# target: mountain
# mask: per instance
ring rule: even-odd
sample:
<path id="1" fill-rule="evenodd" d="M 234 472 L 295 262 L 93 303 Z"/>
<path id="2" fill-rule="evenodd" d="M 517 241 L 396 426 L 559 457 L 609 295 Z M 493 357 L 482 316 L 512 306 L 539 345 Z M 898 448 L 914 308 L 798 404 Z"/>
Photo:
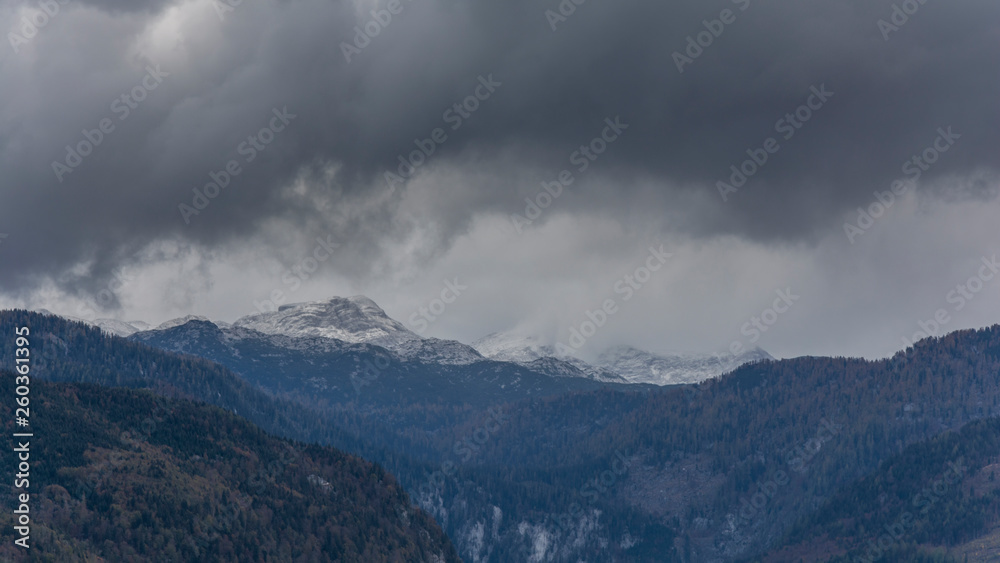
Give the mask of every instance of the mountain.
<path id="1" fill-rule="evenodd" d="M 318 337 L 331 338 L 350 343 L 367 343 L 391 348 L 402 343 L 421 339 L 418 335 L 407 329 L 400 323 L 392 319 L 372 300 L 362 295 L 348 298 L 335 297 L 324 301 L 283 305 L 273 312 L 260 313 L 242 317 L 233 323 L 234 328 L 247 328 L 264 334 L 294 337 Z"/>
<path id="2" fill-rule="evenodd" d="M 390 317 L 372 300 L 363 295 L 347 298 L 336 297 L 323 301 L 284 305 L 274 312 L 255 314 L 240 318 L 231 325 L 235 329 L 247 329 L 267 335 L 295 338 L 327 338 L 350 344 L 368 344 L 388 349 L 403 359 L 454 365 L 464 365 L 482 361 L 483 357 L 470 347 L 459 342 L 420 337 Z M 161 326 L 158 330 L 173 327 Z M 214 323 L 225 329 L 222 323 Z"/>
<path id="3" fill-rule="evenodd" d="M 126 337 L 138 332 L 148 330 L 152 328 L 150 324 L 143 321 L 123 321 L 115 319 L 101 318 L 90 320 L 69 316 L 64 316 L 63 318 L 97 327 L 103 330 L 104 332 L 118 336 Z M 38 313 L 49 315 L 55 314 L 45 309 L 39 309 Z"/>
<path id="4" fill-rule="evenodd" d="M 580 359 L 568 356 L 557 356 L 554 346 L 541 344 L 539 337 L 517 335 L 513 333 L 498 332 L 486 336 L 474 342 L 471 346 L 484 356 L 493 360 L 514 363 L 537 372 L 556 377 L 577 377 L 603 382 L 624 384 L 629 382 L 616 373 L 590 364 Z"/>
<path id="5" fill-rule="evenodd" d="M 446 403 L 440 395 L 428 394 L 415 400 L 397 391 L 408 402 L 404 405 L 344 404 L 335 409 L 316 406 L 315 394 L 293 394 L 283 377 L 274 377 L 279 387 L 274 394 L 238 377 L 217 364 L 188 355 L 182 356 L 110 335 L 86 324 L 24 311 L 4 311 L 0 313 L 0 332 L 13 334 L 15 327 L 32 327 L 32 369 L 37 377 L 58 381 L 96 383 L 103 386 L 148 389 L 167 396 L 200 399 L 250 419 L 273 433 L 306 441 L 337 445 L 341 450 L 364 455 L 388 468 L 412 494 L 430 502 L 438 494 L 436 487 L 426 488 L 443 474 L 449 491 L 446 513 L 435 508 L 455 537 L 462 537 L 463 559 L 477 561 L 480 554 L 493 554 L 501 560 L 528 560 L 546 538 L 545 528 L 533 525 L 519 533 L 517 522 L 524 521 L 521 506 L 531 506 L 536 511 L 555 504 L 550 498 L 555 493 L 560 499 L 573 492 L 560 481 L 559 473 L 539 477 L 555 486 L 550 490 L 539 490 L 534 478 L 510 481 L 511 468 L 496 468 L 484 473 L 476 462 L 476 452 L 482 448 L 482 432 L 491 436 L 503 413 L 483 419 L 483 407 Z M 567 548 L 570 554 L 603 553 L 602 561 L 667 561 L 673 536 L 670 528 L 630 509 L 601 505 L 600 527 L 585 532 L 586 538 Z M 162 332 L 185 333 L 189 344 L 215 346 L 206 337 L 224 335 L 218 326 L 199 320 Z M 340 346 L 367 348 L 368 344 L 348 344 L 328 338 L 296 338 L 262 335 L 246 329 L 233 329 L 287 342 L 281 348 L 326 346 L 331 351 Z M 456 371 L 452 375 L 471 378 L 488 377 L 507 370 L 538 378 L 509 363 L 484 362 L 491 370 L 477 375 Z M 479 404 L 503 403 L 494 393 L 455 386 Z M 14 339 L 0 340 L 0 366 L 15 366 Z M 504 525 L 494 537 L 479 516 L 488 513 L 491 522 Z M 243 349 L 253 356 L 246 361 L 267 358 L 260 350 Z M 598 471 L 603 460 L 597 460 L 583 471 Z M 562 382 L 593 385 L 585 380 L 573 379 Z M 613 553 L 608 553 L 608 541 L 613 542 Z M 636 546 L 636 537 L 648 538 Z"/>
<path id="6" fill-rule="evenodd" d="M 119 336 L 127 337 L 134 333 L 149 329 L 150 327 L 147 323 L 140 321 L 121 321 L 113 319 L 97 319 L 93 321 L 82 321 L 100 328 L 106 332 Z"/>
<path id="7" fill-rule="evenodd" d="M 662 355 L 654 354 L 628 346 L 619 346 L 603 351 L 594 364 L 617 374 L 629 383 L 646 383 L 658 385 L 685 384 L 699 383 L 732 371 L 745 364 L 774 359 L 771 355 L 759 348 L 744 352 L 739 355 L 707 355 L 683 354 Z"/>
<path id="8" fill-rule="evenodd" d="M 15 438 L 30 448 L 28 476 L 31 560 L 46 561 L 390 561 L 459 562 L 456 552 L 436 522 L 414 506 L 394 478 L 378 466 L 330 448 L 309 446 L 272 437 L 243 419 L 219 408 L 180 400 L 165 400 L 148 392 L 83 384 L 51 383 L 34 377 L 30 382 L 31 413 L 30 430 L 35 437 Z M 0 512 L 0 559 L 21 559 L 24 548 L 14 545 L 16 521 L 12 509 Z M 14 428 L 14 401 L 0 404 L 6 434 L 27 430 Z M 0 371 L 0 386 L 5 397 L 15 397 L 15 373 Z M 0 489 L 3 506 L 19 507 L 13 486 Z"/>
<path id="9" fill-rule="evenodd" d="M 182 317 L 173 319 L 166 321 L 155 327 L 155 330 L 165 330 L 186 324 L 189 322 L 194 321 L 211 322 L 208 318 L 196 315 L 189 315 Z M 152 328 L 148 327 L 143 330 L 149 330 Z M 129 335 L 125 335 L 119 334 L 119 336 L 131 336 Z"/>
<path id="10" fill-rule="evenodd" d="M 485 359 L 472 349 L 456 342 L 433 339 L 399 340 L 390 349 L 367 342 L 352 343 L 326 336 L 306 336 L 311 333 L 331 334 L 340 329 L 322 324 L 306 327 L 300 322 L 296 324 L 302 329 L 289 331 L 292 335 L 258 332 L 237 321 L 232 328 L 222 328 L 210 322 L 192 321 L 186 324 L 164 330 L 153 330 L 134 334 L 130 339 L 168 351 L 199 356 L 225 366 L 248 381 L 270 392 L 282 392 L 315 406 L 331 407 L 351 403 L 386 406 L 426 402 L 487 406 L 534 396 L 548 396 L 597 388 L 601 384 L 583 377 L 557 377 L 513 364 Z M 385 342 L 381 335 L 372 340 Z"/>
<path id="11" fill-rule="evenodd" d="M 203 359 L 177 355 L 59 319 L 21 313 L 0 313 L 0 333 L 21 322 L 37 325 L 43 355 L 52 357 L 51 376 L 115 385 L 130 384 L 183 393 L 233 409 L 277 433 L 335 445 L 381 464 L 398 478 L 413 500 L 442 526 L 464 561 L 754 561 L 785 545 L 830 559 L 855 547 L 817 544 L 809 536 L 788 544 L 785 538 L 830 502 L 909 447 L 982 418 L 1000 416 L 1000 326 L 925 339 L 885 360 L 805 357 L 756 361 L 697 385 L 664 386 L 599 384 L 585 379 L 544 376 L 518 364 L 489 360 L 463 365 L 426 364 L 401 358 L 384 347 L 325 338 L 267 335 L 244 328 L 227 329 L 201 321 L 133 336 L 134 341 L 148 335 L 193 354 L 216 354 L 245 372 L 233 372 Z M 337 402 L 331 385 L 351 383 L 351 370 L 377 362 L 382 366 L 351 399 Z M 961 523 L 958 542 L 991 541 L 989 517 L 983 532 Z M 0 361 L 13 362 L 12 342 L 0 342 Z"/>
<path id="12" fill-rule="evenodd" d="M 16 310 L 0 312 L 0 334 L 13 334 L 17 327 L 29 327 L 33 336 L 31 343 L 32 373 L 48 381 L 96 384 L 111 387 L 124 387 L 149 390 L 168 397 L 200 400 L 243 416 L 270 432 L 299 440 L 339 445 L 356 449 L 359 445 L 345 433 L 333 427 L 316 412 L 304 407 L 299 403 L 271 395 L 217 364 L 191 356 L 180 356 L 109 334 L 94 326 L 54 316 Z M 14 368 L 16 357 L 15 340 L 0 338 L 0 367 Z"/>
<path id="13" fill-rule="evenodd" d="M 301 351 L 304 347 L 289 340 L 325 338 L 348 344 L 366 344 L 390 350 L 399 360 L 448 366 L 466 366 L 489 360 L 513 363 L 534 373 L 557 378 L 580 378 L 602 383 L 669 385 L 695 383 L 717 376 L 750 362 L 771 359 L 770 355 L 758 348 L 736 356 L 684 355 L 659 355 L 625 346 L 605 350 L 593 364 L 572 356 L 559 355 L 553 346 L 542 344 L 538 337 L 518 335 L 514 333 L 495 333 L 477 340 L 470 346 L 456 341 L 421 337 L 390 317 L 372 300 L 363 295 L 347 298 L 335 297 L 322 301 L 283 305 L 276 311 L 249 315 L 230 323 L 212 321 L 204 316 L 192 315 L 166 321 L 153 329 L 141 321 L 127 322 L 110 319 L 84 321 L 111 334 L 126 337 L 153 331 L 168 331 L 195 321 L 212 324 L 230 332 L 229 342 L 253 333 L 285 338 L 279 341 Z M 146 335 L 138 337 L 141 341 L 162 343 L 161 348 L 186 353 L 186 343 L 176 334 L 173 342 L 166 342 L 160 337 Z M 205 351 L 202 355 L 233 368 L 233 364 L 223 361 L 222 356 Z M 280 346 L 278 339 L 271 343 Z"/>
<path id="14" fill-rule="evenodd" d="M 541 344 L 540 338 L 533 336 L 524 336 L 513 333 L 497 332 L 486 336 L 472 343 L 471 346 L 484 356 L 499 361 L 505 361 L 517 363 L 527 363 L 545 357 L 556 357 L 556 352 L 553 346 Z"/>
<path id="15" fill-rule="evenodd" d="M 566 513 L 572 498 L 585 499 L 594 486 L 592 479 L 612 465 L 616 451 L 630 457 L 630 470 L 599 493 L 606 506 L 630 507 L 675 529 L 677 554 L 686 561 L 730 561 L 751 559 L 778 544 L 795 523 L 815 513 L 837 493 L 907 447 L 981 418 L 1000 416 L 1000 325 L 988 329 L 961 331 L 923 341 L 885 360 L 810 357 L 752 363 L 696 386 L 669 387 L 641 394 L 597 391 L 518 403 L 507 407 L 508 422 L 478 453 L 477 464 L 483 468 L 505 468 L 511 482 L 558 482 L 562 488 L 580 492 L 551 507 L 548 515 Z M 540 527 L 558 546 L 565 546 L 584 523 L 580 515 L 568 531 L 510 503 L 498 502 L 507 517 L 519 525 Z M 467 547 L 450 527 L 446 528 L 464 557 Z M 433 504 L 416 495 L 420 505 L 433 513 Z M 599 527 L 592 533 L 604 535 L 608 529 Z"/>
<path id="16" fill-rule="evenodd" d="M 685 354 L 659 355 L 627 346 L 619 346 L 604 350 L 592 364 L 575 357 L 558 354 L 554 346 L 542 344 L 541 339 L 535 336 L 500 332 L 491 334 L 476 341 L 471 346 L 484 356 L 499 361 L 508 361 L 548 374 L 558 376 L 579 376 L 606 382 L 662 385 L 693 384 L 719 376 L 748 363 L 774 359 L 759 347 L 736 356 L 729 355 Z"/>

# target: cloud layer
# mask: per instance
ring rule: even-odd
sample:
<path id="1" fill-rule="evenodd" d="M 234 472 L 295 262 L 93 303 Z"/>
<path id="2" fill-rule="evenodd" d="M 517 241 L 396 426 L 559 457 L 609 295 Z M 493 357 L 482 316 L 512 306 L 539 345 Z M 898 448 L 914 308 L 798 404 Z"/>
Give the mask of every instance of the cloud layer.
<path id="1" fill-rule="evenodd" d="M 674 243 L 684 272 L 633 320 L 632 339 L 672 325 L 658 323 L 686 283 L 714 289 L 687 304 L 684 315 L 709 319 L 681 347 L 716 346 L 731 313 L 698 314 L 724 303 L 726 311 L 751 311 L 766 299 L 729 283 L 788 285 L 759 268 L 861 285 L 866 276 L 885 307 L 882 319 L 916 306 L 887 285 L 922 285 L 902 272 L 948 281 L 989 250 L 984 242 L 951 232 L 961 228 L 993 236 L 988 215 L 957 216 L 955 210 L 992 209 L 997 191 L 1000 6 L 993 2 L 714 2 L 508 2 L 496 4 L 430 0 L 349 3 L 314 0 L 248 3 L 222 10 L 218 1 L 181 2 L 68 2 L 42 24 L 35 2 L 4 5 L 0 18 L 18 38 L 0 52 L 0 233 L 0 287 L 9 302 L 88 301 L 113 282 L 117 269 L 155 273 L 126 304 L 121 290 L 104 306 L 110 314 L 166 314 L 205 304 L 214 287 L 250 278 L 247 291 L 263 291 L 310 251 L 321 236 L 342 245 L 300 295 L 353 291 L 384 294 L 404 311 L 421 301 L 446 265 L 507 288 L 521 308 L 483 305 L 441 320 L 444 333 L 462 337 L 544 309 L 540 323 L 565 331 L 574 313 L 604 291 L 601 271 L 615 279 L 632 247 L 639 258 L 652 242 Z M 903 164 L 921 172 L 891 210 L 908 241 L 895 241 L 884 218 L 851 245 L 843 228 L 899 179 L 913 180 Z M 510 215 L 534 216 L 528 200 L 544 204 L 543 181 L 551 186 L 565 169 L 572 180 L 533 221 L 517 223 L 528 235 L 510 234 Z M 462 245 L 491 243 L 486 229 L 503 224 L 517 257 L 475 252 Z M 930 162 L 921 159 L 948 127 L 958 136 Z M 709 266 L 750 248 L 764 261 Z M 791 353 L 816 349 L 818 338 L 794 337 L 785 347 Z M 219 315 L 237 316 L 253 294 L 218 307 Z M 878 347 L 843 338 L 847 353 L 888 349 L 884 339 Z M 802 315 L 804 325 L 815 326 L 837 306 Z M 554 257 L 521 246 L 526 239 L 563 252 Z M 718 182 L 736 187 L 732 165 L 749 177 L 734 193 Z M 228 185 L 210 200 L 204 193 L 228 174 Z M 898 258 L 919 254 L 929 274 Z M 889 244 L 897 259 L 871 254 Z M 844 334 L 852 320 L 839 319 L 836 330 Z M 181 271 L 185 284 L 163 284 Z M 864 300 L 860 285 L 845 299 Z M 405 182 L 387 181 L 386 172 L 401 174 Z M 576 282 L 580 298 L 564 298 Z M 417 165 L 412 176 L 399 157 Z"/>

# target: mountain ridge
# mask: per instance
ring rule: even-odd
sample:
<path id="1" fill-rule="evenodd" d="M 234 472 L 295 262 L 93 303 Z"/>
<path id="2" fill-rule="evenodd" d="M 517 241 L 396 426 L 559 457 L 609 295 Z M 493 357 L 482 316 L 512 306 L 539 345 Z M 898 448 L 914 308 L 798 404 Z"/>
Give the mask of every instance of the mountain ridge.
<path id="1" fill-rule="evenodd" d="M 302 351 L 303 342 L 294 339 L 324 338 L 349 344 L 368 344 L 385 348 L 406 360 L 455 366 L 469 365 L 488 360 L 512 363 L 532 371 L 554 377 L 583 379 L 601 383 L 669 385 L 696 383 L 721 375 L 744 364 L 774 358 L 759 348 L 742 353 L 738 356 L 697 354 L 656 354 L 629 346 L 620 346 L 607 349 L 593 362 L 558 354 L 554 346 L 543 344 L 539 337 L 508 332 L 496 332 L 478 339 L 469 345 L 457 341 L 423 337 L 409 330 L 400 322 L 393 319 L 373 300 L 363 295 L 350 297 L 331 297 L 325 300 L 285 304 L 273 311 L 249 314 L 231 323 L 215 321 L 199 315 L 189 315 L 166 321 L 155 327 L 141 321 L 126 322 L 111 319 L 79 320 L 115 335 L 149 340 L 153 334 L 183 326 L 191 322 L 208 322 L 234 335 L 245 329 L 281 339 L 282 344 Z"/>

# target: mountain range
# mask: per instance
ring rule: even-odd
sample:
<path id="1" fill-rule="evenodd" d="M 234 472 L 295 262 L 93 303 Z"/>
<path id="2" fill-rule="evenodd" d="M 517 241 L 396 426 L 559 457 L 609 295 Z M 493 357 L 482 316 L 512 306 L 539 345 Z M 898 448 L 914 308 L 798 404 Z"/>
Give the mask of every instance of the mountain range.
<path id="1" fill-rule="evenodd" d="M 437 521 L 463 561 L 860 561 L 995 561 L 996 530 L 1000 517 L 993 478 L 1000 459 L 993 420 L 1000 415 L 1000 326 L 925 339 L 884 360 L 809 357 L 781 360 L 759 357 L 698 384 L 660 385 L 606 381 L 549 352 L 538 339 L 495 334 L 470 346 L 414 337 L 359 299 L 357 303 L 295 306 L 228 325 L 195 318 L 120 338 L 103 329 L 33 312 L 0 312 L 0 331 L 31 325 L 37 340 L 37 376 L 64 385 L 88 384 L 145 389 L 170 397 L 208 402 L 283 438 L 321 444 L 377 463 L 397 479 L 417 508 Z M 670 375 L 675 366 L 661 356 L 655 364 L 640 351 L 619 347 L 584 365 L 630 382 L 648 366 Z M 902 534 L 896 520 L 918 493 L 920 502 L 934 497 L 933 510 L 913 517 Z M 951 463 L 967 462 L 970 470 L 955 484 L 934 494 L 934 487 Z M 0 342 L 0 367 L 14 365 L 12 342 Z M 868 553 L 883 534 L 890 534 L 892 544 Z M 612 372 L 606 366 L 626 366 L 634 360 L 641 370 Z M 321 335 L 328 328 L 355 342 Z M 547 371 L 556 363 L 577 375 Z"/>
<path id="2" fill-rule="evenodd" d="M 421 337 L 390 317 L 372 300 L 362 295 L 348 298 L 335 297 L 324 301 L 283 305 L 273 312 L 257 313 L 240 318 L 231 324 L 193 315 L 167 321 L 154 328 L 144 322 L 100 319 L 88 322 L 111 334 L 126 337 L 133 336 L 148 341 L 154 338 L 149 332 L 166 331 L 194 321 L 210 322 L 223 330 L 229 330 L 234 341 L 238 334 L 249 337 L 251 331 L 265 335 L 292 338 L 326 338 L 349 344 L 366 344 L 386 349 L 401 359 L 448 365 L 471 365 L 486 359 L 516 364 L 531 371 L 555 377 L 578 377 L 606 383 L 669 385 L 697 383 L 733 370 L 742 364 L 774 358 L 759 348 L 746 351 L 737 356 L 726 354 L 654 354 L 627 345 L 607 349 L 592 363 L 570 356 L 558 354 L 554 346 L 543 343 L 537 336 L 512 333 L 493 333 L 467 345 L 455 341 Z"/>

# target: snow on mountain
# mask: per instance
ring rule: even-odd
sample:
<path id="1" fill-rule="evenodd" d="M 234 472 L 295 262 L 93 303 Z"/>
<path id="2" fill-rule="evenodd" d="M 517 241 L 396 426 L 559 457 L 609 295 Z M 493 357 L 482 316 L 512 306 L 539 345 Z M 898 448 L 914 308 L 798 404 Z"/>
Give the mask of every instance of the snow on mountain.
<path id="1" fill-rule="evenodd" d="M 142 321 L 129 321 L 129 322 L 112 319 L 97 319 L 94 321 L 83 321 L 100 328 L 106 332 L 123 337 L 127 337 L 144 330 L 148 330 L 150 325 Z"/>
<path id="2" fill-rule="evenodd" d="M 525 363 L 547 357 L 556 357 L 554 346 L 540 344 L 540 338 L 533 336 L 523 336 L 510 333 L 497 332 L 486 336 L 472 343 L 472 347 L 485 357 L 499 361 L 507 361 L 517 363 Z"/>
<path id="3" fill-rule="evenodd" d="M 365 343 L 385 347 L 404 359 L 451 365 L 465 365 L 485 360 L 475 349 L 455 341 L 420 337 L 389 316 L 372 300 L 362 295 L 348 298 L 335 297 L 324 301 L 284 305 L 274 312 L 250 315 L 233 322 L 232 329 L 247 329 L 269 335 L 278 335 L 293 338 L 315 337 L 330 338 L 353 344 Z"/>
<path id="4" fill-rule="evenodd" d="M 149 330 L 150 325 L 143 321 L 123 321 L 104 318 L 92 320 L 72 316 L 62 315 L 57 315 L 47 309 L 41 308 L 36 312 L 46 315 L 58 316 L 73 321 L 81 322 L 88 325 L 100 328 L 105 332 L 116 336 L 127 337 L 138 332 Z"/>
<path id="5" fill-rule="evenodd" d="M 532 370 L 559 377 L 584 377 L 598 381 L 621 383 L 629 383 L 625 379 L 610 371 L 570 356 L 557 356 L 554 346 L 542 344 L 540 339 L 536 336 L 497 332 L 486 336 L 476 341 L 472 345 L 480 354 L 492 360 L 516 363 Z"/>
<path id="6" fill-rule="evenodd" d="M 528 362 L 515 362 L 522 366 L 537 372 L 560 377 L 579 377 L 607 383 L 630 383 L 625 379 L 611 371 L 588 363 L 580 359 L 566 356 L 558 357 L 547 356 Z"/>
<path id="7" fill-rule="evenodd" d="M 473 348 L 456 341 L 430 338 L 415 340 L 407 340 L 389 348 L 400 357 L 407 360 L 418 360 L 425 363 L 435 363 L 447 365 L 466 365 L 487 360 Z"/>
<path id="8" fill-rule="evenodd" d="M 404 360 L 451 365 L 470 365 L 487 359 L 518 364 L 535 372 L 557 377 L 579 377 L 602 382 L 666 385 L 696 383 L 727 373 L 746 363 L 773 358 L 759 347 L 739 355 L 678 354 L 660 355 L 627 346 L 614 347 L 604 351 L 594 362 L 589 363 L 575 357 L 558 355 L 554 347 L 543 343 L 537 336 L 512 333 L 493 333 L 476 341 L 470 346 L 454 341 L 420 337 L 389 316 L 372 300 L 362 295 L 348 298 L 335 297 L 322 301 L 284 305 L 276 311 L 245 316 L 232 323 L 215 322 L 201 316 L 191 315 L 164 322 L 154 329 L 160 331 L 186 325 L 193 320 L 210 323 L 223 330 L 223 340 L 232 342 L 268 335 L 273 345 L 292 350 L 330 351 L 352 344 L 369 344 L 384 347 Z M 150 324 L 140 321 L 74 319 L 98 327 L 108 333 L 124 337 L 150 330 Z"/>
<path id="9" fill-rule="evenodd" d="M 192 315 L 188 315 L 183 317 L 172 319 L 162 323 L 155 328 L 155 330 L 165 330 L 186 324 L 191 321 L 198 321 L 209 322 L 215 324 L 214 322 L 204 316 Z"/>
<path id="10" fill-rule="evenodd" d="M 511 333 L 493 333 L 474 342 L 472 347 L 485 357 L 496 360 L 513 362 L 550 375 L 567 376 L 580 375 L 600 381 L 627 383 L 643 383 L 661 385 L 696 383 L 727 373 L 748 362 L 773 358 L 759 347 L 737 356 L 728 355 L 688 354 L 659 355 L 627 346 L 614 347 L 603 352 L 594 363 L 588 363 L 572 356 L 558 356 L 553 346 L 542 344 L 538 337 Z"/>
<path id="11" fill-rule="evenodd" d="M 599 356 L 595 364 L 618 374 L 631 383 L 649 383 L 659 385 L 697 383 L 729 372 L 744 364 L 755 361 L 774 359 L 768 353 L 758 347 L 736 356 L 731 355 L 687 354 L 658 355 L 628 346 L 619 346 L 608 349 Z"/>
<path id="12" fill-rule="evenodd" d="M 242 317 L 233 323 L 233 327 L 250 329 L 266 334 L 277 334 L 295 337 L 307 336 L 332 338 L 351 343 L 368 343 L 387 347 L 391 347 L 413 340 L 420 340 L 419 336 L 407 329 L 400 323 L 391 318 L 372 300 L 362 295 L 349 298 L 336 297 L 323 301 L 283 305 L 276 312 L 261 313 Z"/>

